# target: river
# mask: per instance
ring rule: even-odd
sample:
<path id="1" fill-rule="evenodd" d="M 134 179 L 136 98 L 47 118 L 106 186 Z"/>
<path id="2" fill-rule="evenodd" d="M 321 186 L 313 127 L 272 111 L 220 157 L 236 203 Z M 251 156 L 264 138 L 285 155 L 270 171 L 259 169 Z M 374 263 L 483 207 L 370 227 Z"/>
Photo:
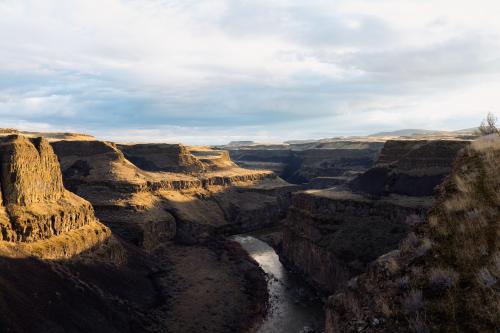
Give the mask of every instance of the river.
<path id="1" fill-rule="evenodd" d="M 324 313 L 322 301 L 315 294 L 303 281 L 284 267 L 280 261 L 278 256 L 273 248 L 264 242 L 252 236 L 246 235 L 238 235 L 231 238 L 238 242 L 260 266 L 264 271 L 268 278 L 269 303 L 270 303 L 268 314 L 258 332 L 261 333 L 299 333 L 322 332 L 324 327 Z"/>

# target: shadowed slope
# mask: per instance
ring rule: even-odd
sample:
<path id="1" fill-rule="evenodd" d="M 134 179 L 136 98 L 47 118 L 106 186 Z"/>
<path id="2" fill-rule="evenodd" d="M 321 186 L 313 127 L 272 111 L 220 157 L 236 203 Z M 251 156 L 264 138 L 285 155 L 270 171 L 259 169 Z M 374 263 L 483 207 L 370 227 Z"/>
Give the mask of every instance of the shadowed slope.
<path id="1" fill-rule="evenodd" d="M 368 332 L 496 332 L 500 327 L 500 172 L 500 142 L 492 137 L 475 141 L 457 160 L 452 173 L 440 187 L 440 193 L 434 206 L 429 213 L 426 223 L 422 225 L 401 244 L 400 248 L 379 258 L 367 273 L 362 275 L 350 284 L 351 288 L 332 297 L 327 308 L 327 332 L 357 332 L 361 327 Z"/>

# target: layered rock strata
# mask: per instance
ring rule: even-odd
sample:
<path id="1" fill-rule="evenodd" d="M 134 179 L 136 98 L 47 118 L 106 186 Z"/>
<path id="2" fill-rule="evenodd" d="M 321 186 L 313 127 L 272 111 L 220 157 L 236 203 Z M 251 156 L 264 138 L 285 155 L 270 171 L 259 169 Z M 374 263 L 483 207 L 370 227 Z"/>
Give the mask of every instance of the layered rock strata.
<path id="1" fill-rule="evenodd" d="M 458 152 L 469 144 L 469 141 L 461 140 L 388 140 L 384 146 L 375 166 L 355 179 L 351 184 L 352 190 L 378 195 L 393 193 L 414 196 L 433 196 L 434 188 L 441 183 L 446 175 L 450 172 L 452 164 Z"/>
<path id="2" fill-rule="evenodd" d="M 281 258 L 321 291 L 329 293 L 344 285 L 349 278 L 363 271 L 372 260 L 396 247 L 407 234 L 409 229 L 408 219 L 422 217 L 431 204 L 431 198 L 411 198 L 394 195 L 378 200 L 354 193 L 333 188 L 326 190 L 311 190 L 294 194 L 292 204 L 285 222 L 282 246 Z"/>
<path id="3" fill-rule="evenodd" d="M 59 165 L 51 147 L 45 139 L 30 139 L 17 135 L 0 138 L 0 284 L 1 332 L 190 332 L 204 328 L 216 332 L 235 332 L 250 326 L 264 315 L 266 293 L 264 276 L 256 264 L 236 245 L 230 242 L 212 243 L 210 247 L 186 247 L 170 242 L 153 254 L 131 244 L 112 234 L 109 228 L 100 223 L 94 215 L 92 206 L 85 200 L 65 189 Z M 138 168 L 124 158 L 123 154 L 112 144 L 89 141 L 55 145 L 62 157 L 65 182 L 103 206 L 112 207 L 109 211 L 98 209 L 101 214 L 111 213 L 110 220 L 125 224 L 142 223 L 145 243 L 159 242 L 170 224 L 161 222 L 170 215 L 157 202 L 164 199 L 156 193 L 181 188 L 190 189 L 203 187 L 204 179 L 178 175 L 171 180 L 163 173 L 151 174 Z M 220 281 L 232 286 L 229 290 L 219 287 L 217 293 L 209 294 Z M 221 183 L 240 182 L 239 174 Z"/>
<path id="4" fill-rule="evenodd" d="M 316 177 L 344 177 L 344 182 L 350 179 L 353 174 L 363 172 L 372 166 L 375 162 L 384 142 L 380 140 L 368 141 L 357 141 L 339 140 L 329 142 L 316 142 L 300 144 L 265 145 L 231 146 L 227 147 L 233 160 L 240 166 L 257 169 L 269 169 L 274 171 L 287 181 L 298 184 L 311 182 Z"/>
<path id="5" fill-rule="evenodd" d="M 394 250 L 378 258 L 365 273 L 353 279 L 348 286 L 329 298 L 326 308 L 326 333 L 358 332 L 496 332 L 500 326 L 500 264 L 500 243 L 498 235 L 500 231 L 500 197 L 498 193 L 500 186 L 500 139 L 484 138 L 472 143 L 457 159 L 450 176 L 440 185 L 436 200 L 425 222 L 421 224 Z"/>
<path id="6" fill-rule="evenodd" d="M 432 205 L 432 190 L 448 173 L 458 151 L 468 145 L 469 141 L 432 141 L 400 140 L 402 141 L 387 141 L 376 165 L 356 178 L 347 186 L 338 186 L 324 190 L 313 190 L 296 193 L 285 223 L 282 256 L 285 261 L 303 274 L 305 278 L 324 291 L 331 292 L 343 286 L 349 278 L 365 270 L 368 264 L 379 256 L 397 247 L 400 241 L 404 239 L 413 226 L 424 220 L 427 209 Z"/>
<path id="7" fill-rule="evenodd" d="M 94 215 L 94 211 L 89 202 L 68 191 L 64 188 L 59 164 L 50 144 L 44 138 L 29 138 L 19 135 L 11 135 L 0 138 L 0 161 L 1 165 L 0 184 L 1 189 L 0 226 L 0 240 L 5 242 L 2 247 L 10 249 L 18 248 L 20 252 L 25 253 L 35 249 L 34 253 L 41 257 L 55 258 L 59 256 L 65 257 L 73 255 L 93 247 L 110 237 L 110 230 L 98 222 Z M 85 239 L 79 240 L 77 235 L 91 235 Z M 58 241 L 64 238 L 69 241 L 64 244 Z"/>
<path id="8" fill-rule="evenodd" d="M 182 172 L 189 173 L 202 172 L 204 169 L 202 162 L 192 155 L 186 146 L 179 144 L 133 144 L 131 145 L 118 145 L 119 148 L 124 154 L 127 159 L 143 170 L 152 171 Z"/>
<path id="9" fill-rule="evenodd" d="M 213 151 L 205 147 L 187 148 L 193 154 L 188 158 L 197 161 L 192 165 L 201 165 L 201 171 L 179 172 L 151 171 L 140 168 L 127 159 L 118 146 L 108 142 L 63 141 L 53 143 L 54 149 L 61 162 L 65 184 L 75 192 L 92 202 L 98 218 L 124 238 L 148 249 L 153 249 L 165 241 L 175 237 L 184 242 L 191 243 L 207 239 L 216 234 L 243 231 L 274 223 L 283 217 L 289 195 L 284 192 L 277 196 L 276 188 L 288 188 L 288 184 L 278 178 L 270 171 L 255 171 L 238 168 L 229 158 L 227 152 Z M 141 152 L 141 160 L 145 165 L 166 166 L 170 158 L 170 149 L 164 150 L 165 146 L 153 144 L 151 148 L 133 145 L 125 148 L 129 154 Z M 256 186 L 261 186 L 258 193 L 252 188 Z"/>

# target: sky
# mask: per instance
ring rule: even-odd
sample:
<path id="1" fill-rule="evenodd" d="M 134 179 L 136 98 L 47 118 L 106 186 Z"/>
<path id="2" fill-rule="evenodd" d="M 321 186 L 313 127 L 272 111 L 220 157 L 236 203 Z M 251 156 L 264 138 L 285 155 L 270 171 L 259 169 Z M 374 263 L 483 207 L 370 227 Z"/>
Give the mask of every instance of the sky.
<path id="1" fill-rule="evenodd" d="M 308 139 L 365 134 L 407 128 L 454 130 L 475 127 L 490 112 L 500 115 L 500 0 L 302 0 L 199 0 L 0 0 L 0 126 L 29 130 L 86 132 L 104 139 L 119 141 L 181 142 L 191 144 L 220 144 L 235 140 L 274 142 L 292 139 Z"/>

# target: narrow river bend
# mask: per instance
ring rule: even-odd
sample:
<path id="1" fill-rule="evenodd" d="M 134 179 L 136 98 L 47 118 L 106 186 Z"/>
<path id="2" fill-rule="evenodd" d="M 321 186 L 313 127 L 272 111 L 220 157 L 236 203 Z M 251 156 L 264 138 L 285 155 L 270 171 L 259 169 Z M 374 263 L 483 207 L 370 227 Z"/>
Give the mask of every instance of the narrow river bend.
<path id="1" fill-rule="evenodd" d="M 278 256 L 273 248 L 264 242 L 252 236 L 246 235 L 238 235 L 231 238 L 239 243 L 260 266 L 266 274 L 268 279 L 269 300 L 270 306 L 268 314 L 258 332 L 263 333 L 318 333 L 323 331 L 324 323 L 324 314 L 323 305 L 321 301 L 307 285 L 291 272 L 287 271 L 280 261 Z"/>

